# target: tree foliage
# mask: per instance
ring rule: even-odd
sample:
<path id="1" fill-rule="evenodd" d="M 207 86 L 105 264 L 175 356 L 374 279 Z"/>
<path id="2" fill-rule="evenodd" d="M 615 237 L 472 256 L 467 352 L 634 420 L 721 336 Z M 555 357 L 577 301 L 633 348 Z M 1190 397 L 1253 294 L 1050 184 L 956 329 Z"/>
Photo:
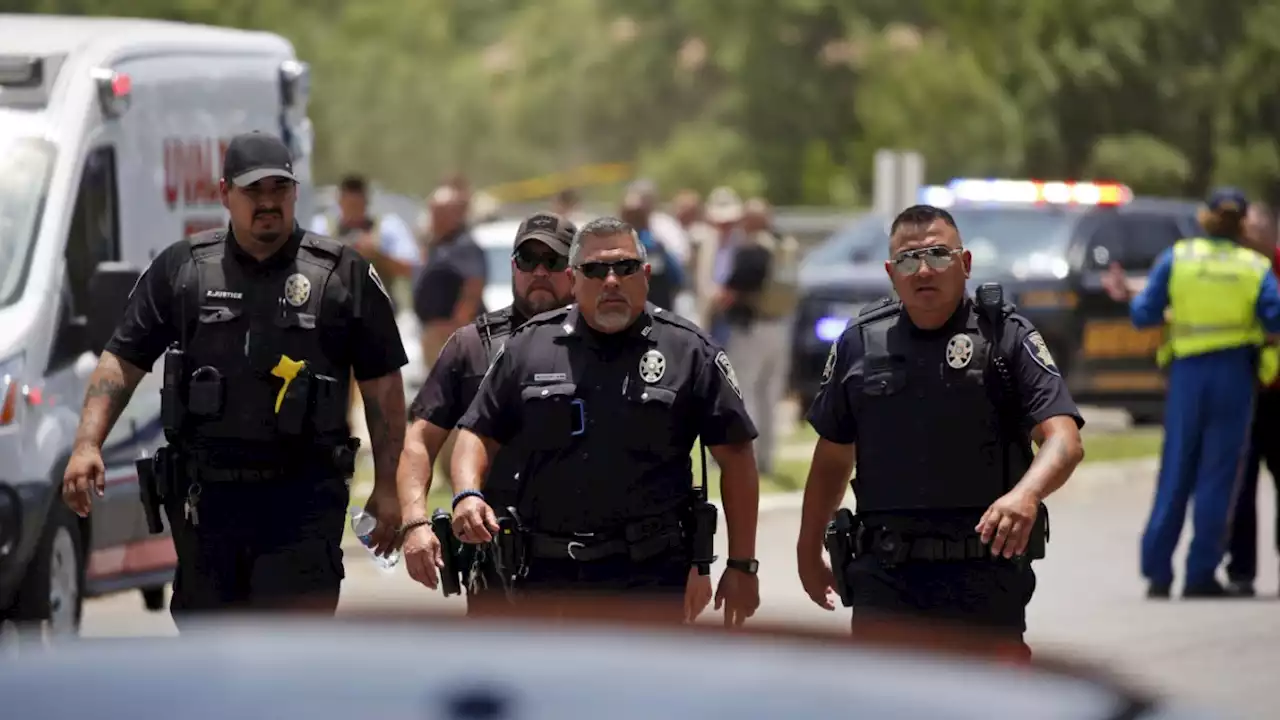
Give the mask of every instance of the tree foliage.
<path id="1" fill-rule="evenodd" d="M 288 37 L 314 70 L 312 112 L 317 128 L 317 170 L 323 178 L 358 169 L 403 192 L 423 193 L 446 174 L 463 171 L 478 184 L 511 181 L 593 163 L 633 162 L 670 192 L 685 185 L 705 191 L 724 181 L 782 204 L 857 203 L 869 197 L 872 155 L 880 148 L 916 149 L 924 154 L 931 182 L 960 175 L 1122 180 L 1149 194 L 1200 196 L 1211 184 L 1229 182 L 1280 203 L 1280 92 L 1272 76 L 1280 67 L 1280 0 L 1132 0 L 1126 4 L 1102 0 L 703 0 L 260 0 L 2 0 L 0 6 L 19 11 L 155 17 L 274 31 Z"/>

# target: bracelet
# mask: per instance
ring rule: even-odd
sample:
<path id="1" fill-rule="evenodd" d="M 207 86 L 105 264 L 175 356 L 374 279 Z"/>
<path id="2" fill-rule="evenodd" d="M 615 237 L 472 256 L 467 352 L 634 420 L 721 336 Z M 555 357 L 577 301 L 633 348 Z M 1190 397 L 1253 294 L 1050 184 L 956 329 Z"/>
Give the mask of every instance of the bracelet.
<path id="1" fill-rule="evenodd" d="M 456 508 L 460 501 L 468 497 L 476 497 L 483 501 L 485 499 L 483 493 L 478 490 L 464 490 L 455 494 L 452 501 L 452 509 L 456 509 Z"/>
<path id="2" fill-rule="evenodd" d="M 407 533 L 419 527 L 431 524 L 432 521 L 428 516 L 407 522 L 400 528 L 399 533 L 402 538 L 407 535 Z"/>

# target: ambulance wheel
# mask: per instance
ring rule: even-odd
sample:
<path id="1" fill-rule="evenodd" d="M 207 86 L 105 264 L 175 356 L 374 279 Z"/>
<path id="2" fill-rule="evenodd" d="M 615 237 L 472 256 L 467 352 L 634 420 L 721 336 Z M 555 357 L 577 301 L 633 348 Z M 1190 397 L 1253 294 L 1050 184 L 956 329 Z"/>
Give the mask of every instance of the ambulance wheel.
<path id="1" fill-rule="evenodd" d="M 158 612 L 165 609 L 165 604 L 166 594 L 164 585 L 159 587 L 145 588 L 140 590 L 144 603 L 145 608 L 149 611 Z"/>
<path id="2" fill-rule="evenodd" d="M 55 502 L 39 546 L 33 556 L 19 590 L 14 619 L 20 623 L 48 623 L 48 634 L 55 637 L 78 634 L 83 608 L 84 569 L 81 533 L 77 517 L 62 502 Z"/>

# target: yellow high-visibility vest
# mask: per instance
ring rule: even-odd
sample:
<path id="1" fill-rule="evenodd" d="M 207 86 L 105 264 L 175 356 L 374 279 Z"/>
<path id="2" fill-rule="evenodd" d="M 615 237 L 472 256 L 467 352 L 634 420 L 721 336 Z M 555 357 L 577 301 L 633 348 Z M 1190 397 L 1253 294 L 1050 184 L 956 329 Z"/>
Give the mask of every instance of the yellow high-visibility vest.
<path id="1" fill-rule="evenodd" d="M 1192 238 L 1176 242 L 1169 284 L 1169 310 L 1166 315 L 1166 343 L 1156 358 L 1162 367 L 1173 359 L 1244 346 L 1263 346 L 1258 369 L 1258 379 L 1266 385 L 1275 379 L 1280 368 L 1280 350 L 1266 345 L 1266 334 L 1256 316 L 1256 305 L 1263 277 L 1271 268 L 1269 261 L 1258 253 L 1228 240 Z"/>

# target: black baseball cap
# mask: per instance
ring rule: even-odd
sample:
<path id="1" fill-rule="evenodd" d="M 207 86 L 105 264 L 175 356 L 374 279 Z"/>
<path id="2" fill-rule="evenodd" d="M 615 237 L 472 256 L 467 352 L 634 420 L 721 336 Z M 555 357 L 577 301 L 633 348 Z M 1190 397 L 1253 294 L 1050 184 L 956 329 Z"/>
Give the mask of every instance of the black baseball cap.
<path id="1" fill-rule="evenodd" d="M 236 135 L 230 142 L 225 152 L 223 162 L 223 180 L 243 188 L 268 177 L 276 177 L 298 182 L 292 171 L 292 157 L 288 147 L 279 139 L 262 131 Z"/>
<path id="2" fill-rule="evenodd" d="M 570 221 L 557 214 L 549 212 L 539 212 L 532 215 L 522 222 L 517 231 L 515 241 L 515 248 L 518 249 L 525 241 L 536 240 L 545 244 L 560 255 L 568 256 L 573 238 L 577 231 L 576 226 Z"/>

